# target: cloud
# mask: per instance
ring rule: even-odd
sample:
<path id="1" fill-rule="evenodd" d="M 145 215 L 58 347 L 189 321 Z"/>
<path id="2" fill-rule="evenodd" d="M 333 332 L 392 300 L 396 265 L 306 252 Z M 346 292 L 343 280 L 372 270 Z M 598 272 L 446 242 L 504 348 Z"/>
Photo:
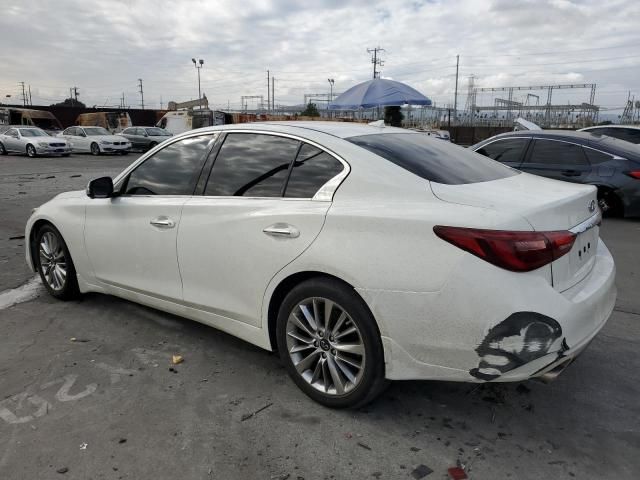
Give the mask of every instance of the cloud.
<path id="1" fill-rule="evenodd" d="M 611 0 L 604 9 L 601 2 L 560 0 L 520 1 L 503 0 L 407 1 L 326 1 L 302 2 L 291 0 L 208 1 L 126 0 L 103 2 L 25 0 L 5 7 L 0 18 L 0 38 L 4 47 L 0 53 L 0 94 L 19 98 L 19 81 L 31 84 L 34 103 L 46 104 L 65 99 L 71 86 L 78 86 L 81 100 L 89 105 L 118 104 L 123 92 L 128 104 L 138 105 L 137 78 L 143 78 L 146 105 L 156 108 L 170 100 L 183 101 L 197 97 L 197 75 L 190 58 L 195 57 L 206 60 L 201 73 L 202 90 L 214 105 L 239 107 L 241 95 L 266 95 L 266 69 L 276 78 L 276 103 L 301 104 L 304 94 L 329 92 L 328 78 L 335 78 L 335 93 L 371 77 L 372 67 L 367 47 L 383 46 L 383 75 L 413 85 L 441 105 L 453 102 L 456 54 L 460 54 L 459 104 L 464 104 L 468 75 L 474 75 L 481 86 L 522 85 L 556 83 L 598 83 L 596 101 L 608 107 L 622 106 L 628 89 L 638 92 L 640 32 L 637 27 L 640 3 L 633 0 Z M 575 91 L 553 95 L 559 101 L 586 101 L 589 94 Z"/>

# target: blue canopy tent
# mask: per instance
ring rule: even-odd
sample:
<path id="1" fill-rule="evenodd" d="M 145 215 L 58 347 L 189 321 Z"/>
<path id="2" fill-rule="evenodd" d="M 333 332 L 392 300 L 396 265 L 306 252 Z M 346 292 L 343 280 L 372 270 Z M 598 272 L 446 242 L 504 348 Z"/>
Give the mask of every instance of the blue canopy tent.
<path id="1" fill-rule="evenodd" d="M 343 93 L 338 97 L 329 105 L 329 109 L 336 110 L 349 110 L 364 109 L 385 106 L 400 106 L 405 104 L 414 105 L 421 105 L 428 106 L 432 104 L 431 100 L 413 88 L 405 84 L 392 80 L 376 78 L 359 84 L 352 87 Z"/>

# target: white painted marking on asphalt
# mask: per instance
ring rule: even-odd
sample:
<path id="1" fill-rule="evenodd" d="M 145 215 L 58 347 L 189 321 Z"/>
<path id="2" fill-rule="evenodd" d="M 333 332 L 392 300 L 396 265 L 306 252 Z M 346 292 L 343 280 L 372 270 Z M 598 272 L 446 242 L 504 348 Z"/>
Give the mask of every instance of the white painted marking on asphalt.
<path id="1" fill-rule="evenodd" d="M 0 293 L 0 310 L 8 308 L 14 305 L 32 300 L 38 297 L 42 293 L 44 289 L 39 276 L 35 276 L 30 280 L 17 288 L 5 290 Z"/>
<path id="2" fill-rule="evenodd" d="M 69 395 L 69 391 L 79 376 L 76 374 L 69 374 L 59 379 L 46 383 L 41 386 L 41 389 L 45 389 L 55 384 L 63 383 L 62 387 L 58 391 L 55 396 L 56 399 L 61 402 L 65 402 L 77 400 L 87 396 L 95 392 L 97 388 L 97 384 L 95 383 L 88 384 L 84 390 L 74 395 Z"/>
<path id="3" fill-rule="evenodd" d="M 30 395 L 26 392 L 22 392 L 0 402 L 0 418 L 10 424 L 19 424 L 29 422 L 38 417 L 40 417 L 46 414 L 51 405 L 44 399 L 36 395 Z M 16 404 L 15 409 L 20 409 L 25 400 L 38 408 L 36 411 L 29 415 L 19 417 L 8 408 L 9 404 Z"/>

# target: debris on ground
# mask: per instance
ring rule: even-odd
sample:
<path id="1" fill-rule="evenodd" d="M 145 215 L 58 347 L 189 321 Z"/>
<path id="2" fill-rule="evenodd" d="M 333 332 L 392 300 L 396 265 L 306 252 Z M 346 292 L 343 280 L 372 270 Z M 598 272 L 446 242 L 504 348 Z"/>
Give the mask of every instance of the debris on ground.
<path id="1" fill-rule="evenodd" d="M 178 373 L 178 371 L 172 367 L 168 367 L 170 368 L 168 370 L 173 373 Z"/>
<path id="2" fill-rule="evenodd" d="M 52 179 L 57 177 L 55 175 L 52 175 L 44 177 L 44 179 Z"/>
<path id="3" fill-rule="evenodd" d="M 416 468 L 411 472 L 412 477 L 417 480 L 425 477 L 433 472 L 433 470 L 423 464 L 416 466 Z"/>
<path id="4" fill-rule="evenodd" d="M 80 449 L 82 450 L 86 450 L 88 446 L 89 445 L 85 442 L 80 445 Z"/>
<path id="5" fill-rule="evenodd" d="M 91 341 L 88 339 L 72 337 L 70 339 L 71 342 L 80 343 L 86 343 Z"/>
<path id="6" fill-rule="evenodd" d="M 122 444 L 127 442 L 127 439 L 125 438 L 120 438 L 118 441 L 119 444 Z"/>
<path id="7" fill-rule="evenodd" d="M 344 434 L 345 438 L 350 439 L 354 436 L 350 433 L 348 432 Z"/>
<path id="8" fill-rule="evenodd" d="M 83 176 L 80 174 L 74 174 L 76 175 L 71 175 L 70 178 L 77 178 Z"/>
<path id="9" fill-rule="evenodd" d="M 25 239 L 25 236 L 23 235 L 18 235 L 20 236 L 15 236 L 9 237 L 9 240 L 18 240 Z"/>
<path id="10" fill-rule="evenodd" d="M 372 449 L 371 447 L 366 444 L 365 444 L 361 442 L 357 442 L 357 445 L 367 450 L 371 451 Z"/>
<path id="11" fill-rule="evenodd" d="M 68 472 L 70 470 L 66 467 L 61 467 L 56 470 L 56 472 L 60 474 L 64 474 Z"/>
<path id="12" fill-rule="evenodd" d="M 464 480 L 468 478 L 465 471 L 462 467 L 458 466 L 454 467 L 452 467 L 448 469 L 448 473 L 451 479 L 454 480 Z"/>
<path id="13" fill-rule="evenodd" d="M 183 356 L 179 355 L 173 355 L 172 358 L 172 363 L 175 365 L 185 362 Z"/>
<path id="14" fill-rule="evenodd" d="M 409 449 L 413 452 L 417 452 L 421 450 L 420 448 L 416 447 L 412 447 Z"/>
<path id="15" fill-rule="evenodd" d="M 259 413 L 265 410 L 273 405 L 273 403 L 268 403 L 268 404 L 253 412 L 249 414 L 246 414 L 242 416 L 241 421 L 245 421 L 255 416 Z"/>
<path id="16" fill-rule="evenodd" d="M 289 479 L 290 475 L 289 473 L 285 473 L 287 474 L 282 474 L 274 475 L 270 476 L 271 480 L 285 480 Z"/>

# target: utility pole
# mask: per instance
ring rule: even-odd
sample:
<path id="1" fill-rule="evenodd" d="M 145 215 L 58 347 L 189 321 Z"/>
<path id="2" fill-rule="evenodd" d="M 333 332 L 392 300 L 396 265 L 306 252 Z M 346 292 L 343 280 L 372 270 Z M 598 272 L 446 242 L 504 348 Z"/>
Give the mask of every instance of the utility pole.
<path id="1" fill-rule="evenodd" d="M 275 83 L 275 77 L 272 77 L 271 80 L 271 86 L 272 90 L 271 95 L 271 99 L 274 113 L 275 111 L 275 95 L 274 91 Z"/>
<path id="2" fill-rule="evenodd" d="M 142 79 L 140 78 L 138 79 L 139 83 L 139 92 L 141 96 L 141 107 L 144 111 L 144 99 L 143 88 Z"/>
<path id="3" fill-rule="evenodd" d="M 372 49 L 367 49 L 367 53 L 373 53 L 371 61 L 373 65 L 373 79 L 379 78 L 379 73 L 381 73 L 376 70 L 378 65 L 382 67 L 384 65 L 384 61 L 378 57 L 378 52 L 386 51 L 379 46 Z"/>
<path id="4" fill-rule="evenodd" d="M 78 89 L 75 85 L 72 90 L 73 90 L 73 93 L 76 104 L 78 102 L 78 98 L 77 98 L 79 94 L 78 91 Z"/>
<path id="5" fill-rule="evenodd" d="M 29 101 L 29 105 L 31 106 L 33 105 L 32 100 L 31 91 L 30 84 L 28 88 Z"/>
<path id="6" fill-rule="evenodd" d="M 458 82 L 459 60 L 459 55 L 457 55 L 456 58 L 456 75 L 455 86 L 454 107 L 454 124 L 457 118 L 457 108 L 458 86 Z"/>
<path id="7" fill-rule="evenodd" d="M 203 66 L 205 60 L 201 59 L 200 59 L 196 62 L 196 58 L 192 58 L 192 63 L 193 61 L 194 66 L 197 70 L 198 80 L 198 91 L 199 107 L 200 111 L 202 109 L 201 98 L 201 90 L 200 75 L 200 71 Z"/>
<path id="8" fill-rule="evenodd" d="M 163 99 L 161 94 L 160 99 L 160 110 L 164 109 L 163 108 Z"/>
<path id="9" fill-rule="evenodd" d="M 270 94 L 270 72 L 271 71 L 267 70 L 267 111 L 269 112 L 271 111 Z"/>
<path id="10" fill-rule="evenodd" d="M 23 106 L 26 106 L 26 99 L 25 86 L 25 82 L 23 81 L 18 83 L 20 84 L 22 88 Z"/>

